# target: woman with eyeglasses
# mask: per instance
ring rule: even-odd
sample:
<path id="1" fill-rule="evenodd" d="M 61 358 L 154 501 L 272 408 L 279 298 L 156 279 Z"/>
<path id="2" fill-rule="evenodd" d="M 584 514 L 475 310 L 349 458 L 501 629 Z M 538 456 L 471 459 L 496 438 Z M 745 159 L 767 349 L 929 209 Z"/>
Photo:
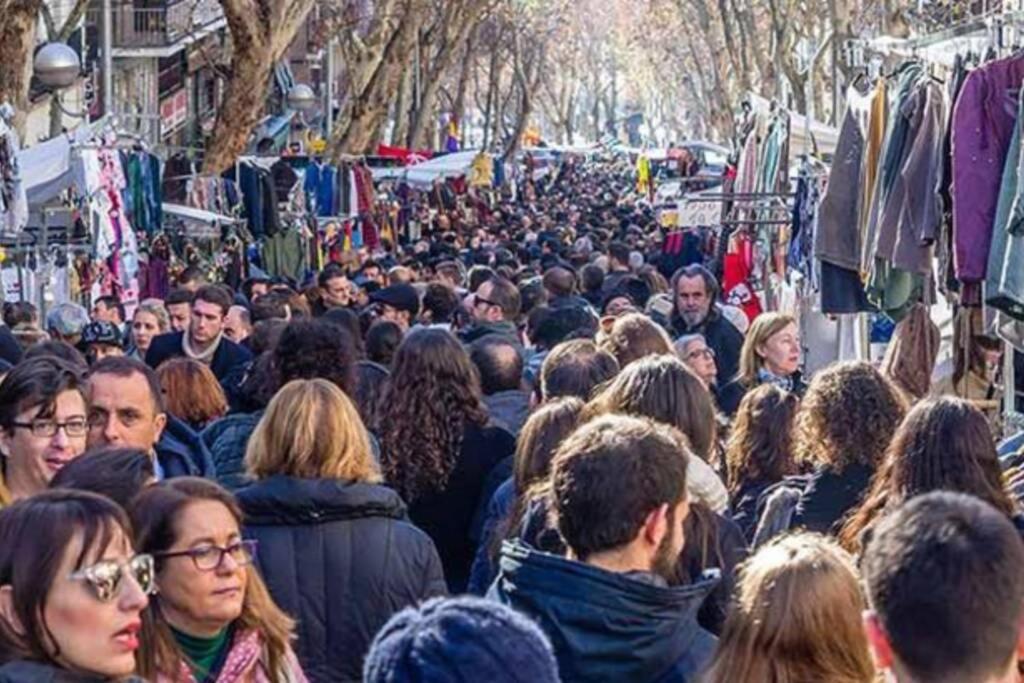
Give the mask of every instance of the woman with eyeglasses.
<path id="1" fill-rule="evenodd" d="M 142 681 L 134 677 L 143 613 L 154 587 L 153 557 L 133 551 L 128 519 L 122 509 L 106 498 L 88 492 L 53 490 L 19 501 L 0 512 L 0 680 L 4 683 L 99 683 L 105 681 Z"/>
<path id="2" fill-rule="evenodd" d="M 684 364 L 691 369 L 710 391 L 714 391 L 717 379 L 717 367 L 715 351 L 709 347 L 704 336 L 700 334 L 691 334 L 683 336 L 676 340 L 674 347 L 677 354 Z"/>
<path id="3" fill-rule="evenodd" d="M 256 542 L 241 538 L 242 513 L 230 492 L 205 479 L 186 477 L 169 480 L 145 490 L 133 503 L 130 511 L 138 545 L 154 557 L 159 594 L 153 598 L 147 616 L 140 659 L 140 672 L 147 680 L 162 683 L 298 683 L 307 681 L 290 647 L 295 622 L 276 606 L 252 564 L 256 551 Z"/>
<path id="4" fill-rule="evenodd" d="M 31 496 L 45 489 L 57 471 L 85 451 L 88 430 L 87 413 L 87 391 L 82 371 L 54 357 L 44 356 L 23 361 L 13 368 L 0 385 L 0 449 L 4 457 L 0 461 L 0 506 Z"/>

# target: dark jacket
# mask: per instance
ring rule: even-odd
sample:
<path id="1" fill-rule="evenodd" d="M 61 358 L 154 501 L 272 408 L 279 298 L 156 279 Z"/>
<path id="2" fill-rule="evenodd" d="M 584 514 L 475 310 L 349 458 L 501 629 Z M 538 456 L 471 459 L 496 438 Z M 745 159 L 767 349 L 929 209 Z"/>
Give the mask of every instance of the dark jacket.
<path id="1" fill-rule="evenodd" d="M 722 413 L 731 417 L 735 415 L 744 396 L 758 385 L 748 386 L 737 377 L 721 387 L 716 393 L 717 404 Z M 792 374 L 792 387 L 791 391 L 801 398 L 806 394 L 807 387 L 800 372 Z"/>
<path id="2" fill-rule="evenodd" d="M 446 594 L 440 561 L 430 538 L 406 520 L 406 508 L 397 493 L 385 486 L 330 480 L 313 480 L 276 476 L 246 487 L 236 494 L 246 514 L 246 534 L 258 541 L 258 566 L 277 605 L 297 619 L 296 653 L 309 681 L 361 681 L 363 660 L 375 635 L 393 614 L 430 597 Z"/>
<path id="3" fill-rule="evenodd" d="M 489 395 L 483 397 L 483 401 L 488 410 L 488 414 L 495 423 L 509 431 L 514 436 L 518 436 L 530 413 L 530 393 L 522 390 L 508 390 Z"/>
<path id="4" fill-rule="evenodd" d="M 592 308 L 591 303 L 586 299 L 578 295 L 570 295 L 555 297 L 549 300 L 547 305 L 552 309 L 557 310 L 573 308 L 579 308 L 588 309 Z"/>
<path id="5" fill-rule="evenodd" d="M 740 529 L 731 519 L 708 510 L 703 518 L 708 522 L 707 536 L 702 539 L 695 538 L 696 534 L 687 527 L 687 536 L 683 551 L 679 556 L 677 568 L 679 578 L 689 583 L 697 583 L 708 569 L 717 569 L 720 573 L 720 580 L 703 603 L 697 615 L 698 623 L 705 629 L 717 636 L 722 632 L 736 586 L 737 568 L 749 555 L 749 546 Z M 695 511 L 691 508 L 691 517 L 695 519 Z"/>
<path id="6" fill-rule="evenodd" d="M 0 683 L 106 683 L 114 680 L 96 676 L 73 672 L 42 663 L 21 660 L 10 662 L 0 667 Z M 118 679 L 118 683 L 143 683 L 141 678 L 133 676 L 126 679 Z"/>
<path id="7" fill-rule="evenodd" d="M 515 485 L 513 477 L 507 477 L 491 497 L 486 509 L 481 535 L 472 567 L 467 589 L 471 594 L 484 595 L 497 574 L 497 564 L 492 557 L 496 534 L 501 532 L 506 519 L 511 514 L 516 497 Z"/>
<path id="8" fill-rule="evenodd" d="M 0 359 L 6 361 L 12 365 L 16 365 L 22 359 L 23 351 L 20 345 L 7 325 L 0 324 Z"/>
<path id="9" fill-rule="evenodd" d="M 433 539 L 441 558 L 449 588 L 452 593 L 463 592 L 466 587 L 476 547 L 473 537 L 473 526 L 478 507 L 493 491 L 485 492 L 488 478 L 495 466 L 515 452 L 515 439 L 504 429 L 493 426 L 480 427 L 469 423 L 465 430 L 461 449 L 450 477 L 442 490 L 423 494 L 409 505 L 409 517 Z"/>
<path id="10" fill-rule="evenodd" d="M 502 551 L 499 574 L 487 597 L 510 606 L 536 620 L 551 640 L 563 681 L 652 683 L 661 682 L 685 683 L 697 680 L 697 676 L 711 660 L 717 640 L 697 624 L 696 616 L 701 604 L 715 585 L 714 579 L 679 587 L 665 587 L 530 549 L 518 544 L 506 544 Z"/>
<path id="11" fill-rule="evenodd" d="M 252 353 L 245 348 L 226 338 L 222 337 L 211 361 L 210 368 L 219 381 L 223 384 L 236 378 L 239 366 L 243 366 L 252 359 Z M 172 358 L 185 356 L 183 345 L 184 332 L 172 332 L 155 337 L 152 341 L 146 355 L 146 362 L 151 368 L 156 368 L 164 361 Z"/>
<path id="12" fill-rule="evenodd" d="M 677 313 L 673 312 L 672 332 L 674 338 L 689 334 L 699 334 L 703 335 L 709 348 L 715 352 L 717 365 L 717 386 L 723 387 L 735 378 L 738 372 L 740 352 L 743 344 L 743 334 L 716 309 L 714 307 L 703 322 L 693 327 L 687 327 Z"/>
<path id="13" fill-rule="evenodd" d="M 516 324 L 507 321 L 482 323 L 476 322 L 459 332 L 459 337 L 463 344 L 468 345 L 481 338 L 490 335 L 496 335 L 513 344 L 520 350 L 520 356 L 525 354 Z"/>
<path id="14" fill-rule="evenodd" d="M 760 513 L 759 503 L 762 499 L 762 494 L 776 482 L 761 479 L 757 479 L 742 483 L 736 493 L 731 496 L 730 505 L 732 512 L 732 519 L 741 530 L 748 543 L 753 541 Z"/>
<path id="15" fill-rule="evenodd" d="M 209 450 L 216 469 L 218 483 L 232 491 L 235 491 L 251 483 L 245 471 L 244 458 L 248 442 L 264 412 L 260 410 L 252 413 L 236 413 L 217 420 L 201 432 L 200 436 L 202 441 Z"/>
<path id="16" fill-rule="evenodd" d="M 826 534 L 835 533 L 846 515 L 860 503 L 870 483 L 875 469 L 859 463 L 853 463 L 838 473 L 827 467 L 820 467 L 812 474 L 804 478 L 803 492 L 800 497 L 792 521 L 792 528 L 801 528 Z M 787 478 L 783 484 L 791 479 Z"/>
<path id="17" fill-rule="evenodd" d="M 170 414 L 167 414 L 167 424 L 155 448 L 156 455 L 165 478 L 185 476 L 196 476 L 212 479 L 216 478 L 216 470 L 209 451 L 198 434 L 189 427 L 186 423 Z"/>

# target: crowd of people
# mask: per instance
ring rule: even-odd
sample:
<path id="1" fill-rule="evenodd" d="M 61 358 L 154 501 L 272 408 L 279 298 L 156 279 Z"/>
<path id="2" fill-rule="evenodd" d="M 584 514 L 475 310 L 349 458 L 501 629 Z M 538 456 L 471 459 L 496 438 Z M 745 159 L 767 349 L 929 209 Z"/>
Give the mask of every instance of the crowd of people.
<path id="1" fill-rule="evenodd" d="M 469 681 L 802 682 L 999 683 L 1018 680 L 1024 650 L 1024 515 L 981 410 L 953 397 L 914 402 L 868 361 L 837 363 L 803 377 L 799 323 L 784 313 L 762 313 L 752 321 L 722 301 L 713 269 L 663 252 L 652 213 L 611 165 L 576 165 L 521 201 L 470 199 L 470 209 L 444 213 L 424 239 L 329 264 L 305 282 L 251 277 L 236 292 L 187 268 L 166 300 L 143 300 L 129 317 L 117 297 L 57 305 L 41 320 L 29 303 L 9 304 L 0 331 L 0 683 L 152 680 L 167 683 Z"/>

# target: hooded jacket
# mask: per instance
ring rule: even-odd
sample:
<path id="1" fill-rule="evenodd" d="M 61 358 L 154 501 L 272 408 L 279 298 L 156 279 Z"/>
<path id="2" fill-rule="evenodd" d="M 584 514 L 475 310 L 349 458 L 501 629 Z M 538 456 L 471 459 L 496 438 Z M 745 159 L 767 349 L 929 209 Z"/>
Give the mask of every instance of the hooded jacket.
<path id="1" fill-rule="evenodd" d="M 236 493 L 246 515 L 246 534 L 259 542 L 258 565 L 276 604 L 297 620 L 297 655 L 307 676 L 313 681 L 361 681 L 362 662 L 376 633 L 394 613 L 428 598 L 446 594 L 441 562 L 430 537 L 407 521 L 405 506 L 397 493 L 385 486 L 324 479 L 303 479 L 278 475 L 258 482 Z"/>
<path id="2" fill-rule="evenodd" d="M 666 682 L 685 683 L 693 682 L 710 661 L 717 641 L 696 623 L 697 611 L 718 580 L 710 578 L 688 586 L 664 587 L 510 543 L 503 546 L 499 574 L 487 597 L 519 610 L 536 620 L 552 641 L 563 681 L 654 683 Z"/>
<path id="3" fill-rule="evenodd" d="M 216 470 L 209 451 L 197 433 L 183 421 L 168 413 L 166 426 L 155 448 L 156 456 L 165 478 L 185 476 L 194 476 L 212 479 L 216 478 Z"/>
<path id="4" fill-rule="evenodd" d="M 45 663 L 23 660 L 10 662 L 0 667 L 0 683 L 108 683 L 111 679 L 68 671 Z M 142 679 L 133 676 L 126 679 L 118 679 L 120 683 L 143 683 Z"/>

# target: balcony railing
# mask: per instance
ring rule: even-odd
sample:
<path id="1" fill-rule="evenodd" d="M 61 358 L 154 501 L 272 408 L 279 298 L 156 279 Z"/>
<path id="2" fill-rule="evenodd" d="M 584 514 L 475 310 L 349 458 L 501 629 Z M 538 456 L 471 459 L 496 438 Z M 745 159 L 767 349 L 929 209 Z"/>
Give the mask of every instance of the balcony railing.
<path id="1" fill-rule="evenodd" d="M 114 48 L 139 47 L 162 47 L 174 44 L 223 18 L 223 10 L 218 0 L 170 0 L 161 6 L 149 7 L 138 7 L 128 3 L 115 2 L 112 19 Z M 102 31 L 102 11 L 94 6 L 89 12 L 89 22 Z"/>

